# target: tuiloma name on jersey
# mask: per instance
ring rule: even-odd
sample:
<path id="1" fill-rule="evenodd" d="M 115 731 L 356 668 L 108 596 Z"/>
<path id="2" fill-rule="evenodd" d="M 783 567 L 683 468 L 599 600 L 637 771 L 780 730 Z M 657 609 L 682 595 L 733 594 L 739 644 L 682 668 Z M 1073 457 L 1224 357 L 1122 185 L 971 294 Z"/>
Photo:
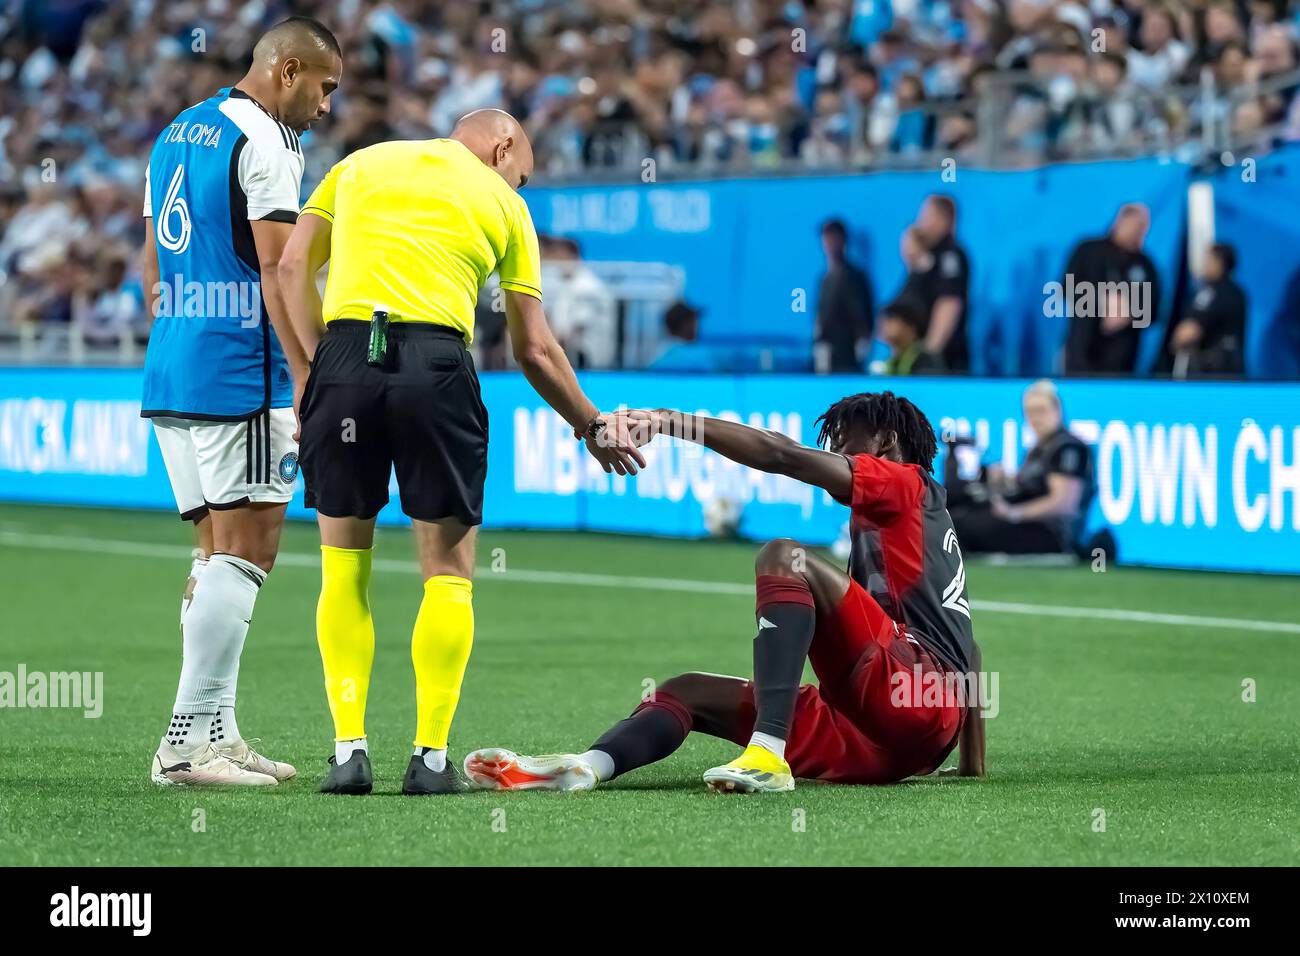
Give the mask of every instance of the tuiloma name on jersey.
<path id="1" fill-rule="evenodd" d="M 218 124 L 179 122 L 170 125 L 163 136 L 163 142 L 168 144 L 185 143 L 207 147 L 214 148 L 218 145 L 224 127 Z"/>

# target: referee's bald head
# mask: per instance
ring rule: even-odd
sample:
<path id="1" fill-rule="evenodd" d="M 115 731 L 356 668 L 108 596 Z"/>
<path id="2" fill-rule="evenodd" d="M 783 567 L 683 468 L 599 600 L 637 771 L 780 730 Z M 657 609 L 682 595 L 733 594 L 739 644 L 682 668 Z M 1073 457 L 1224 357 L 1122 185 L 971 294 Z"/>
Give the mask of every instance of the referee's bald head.
<path id="1" fill-rule="evenodd" d="M 483 162 L 503 177 L 516 191 L 524 186 L 532 175 L 534 162 L 531 142 L 517 119 L 501 109 L 479 109 L 460 118 L 451 134 L 451 138 L 461 142 Z"/>
<path id="2" fill-rule="evenodd" d="M 295 16 L 284 20 L 269 28 L 255 43 L 250 69 L 238 87 L 250 94 L 280 121 L 296 131 L 302 131 L 330 110 L 330 97 L 341 81 L 342 53 L 338 40 L 328 28 L 314 18 Z"/>

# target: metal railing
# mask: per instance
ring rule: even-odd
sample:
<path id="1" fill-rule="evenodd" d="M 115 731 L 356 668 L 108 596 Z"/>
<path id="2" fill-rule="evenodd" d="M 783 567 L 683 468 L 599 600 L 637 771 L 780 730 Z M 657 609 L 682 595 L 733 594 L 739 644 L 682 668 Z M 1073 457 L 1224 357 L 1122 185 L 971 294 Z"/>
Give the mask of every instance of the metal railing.
<path id="1" fill-rule="evenodd" d="M 944 121 L 958 116 L 973 123 L 974 134 L 952 143 L 930 142 L 919 148 L 903 148 L 892 142 L 868 142 L 862 130 L 819 157 L 792 157 L 750 152 L 719 125 L 718 136 L 727 149 L 716 149 L 690 162 L 675 158 L 671 146 L 654 147 L 636 122 L 603 124 L 592 136 L 584 156 L 557 157 L 539 169 L 538 181 L 550 184 L 618 182 L 644 179 L 648 159 L 653 161 L 654 179 L 824 174 L 849 171 L 933 169 L 948 159 L 992 169 L 1013 169 L 1055 162 L 1170 155 L 1195 164 L 1217 162 L 1221 156 L 1266 148 L 1279 140 L 1300 137 L 1284 120 L 1239 130 L 1232 121 L 1239 108 L 1257 100 L 1292 94 L 1300 87 L 1300 70 L 1229 88 L 1219 86 L 1210 67 L 1204 67 L 1197 82 L 1149 90 L 1129 85 L 1118 95 L 1105 95 L 1091 86 L 1070 87 L 1043 80 L 1025 71 L 1000 71 L 983 77 L 984 92 L 979 97 L 924 101 L 902 111 L 886 108 L 886 125 L 904 113 L 922 117 L 920 124 L 933 132 L 927 139 L 940 140 Z M 1119 133 L 1104 131 L 1106 117 L 1127 114 L 1132 124 Z"/>
<path id="2" fill-rule="evenodd" d="M 1265 149 L 1282 139 L 1300 138 L 1300 131 L 1285 120 L 1242 128 L 1232 120 L 1243 106 L 1279 98 L 1291 99 L 1300 85 L 1300 70 L 1227 89 L 1220 88 L 1207 67 L 1198 84 L 1174 86 L 1150 91 L 1131 89 L 1123 96 L 1100 100 L 1085 91 L 1067 97 L 1026 72 L 988 73 L 985 93 L 977 100 L 936 101 L 918 105 L 936 129 L 947 116 L 973 117 L 976 133 L 959 149 L 939 147 L 908 151 L 874 148 L 868 142 L 838 163 L 757 160 L 743 152 L 726 160 L 655 164 L 656 179 L 823 174 L 874 170 L 935 169 L 948 158 L 986 168 L 1011 169 L 1053 162 L 1164 155 L 1195 164 L 1229 163 Z M 0 271 L 0 363 L 134 364 L 142 361 L 148 315 L 116 331 L 91 328 L 74 306 L 70 323 L 22 323 L 13 320 L 13 286 Z M 660 345 L 663 311 L 685 285 L 681 268 L 652 264 L 582 262 L 583 269 L 596 274 L 617 299 L 617 363 L 632 368 L 652 358 Z M 629 126 L 604 128 L 593 151 L 607 163 L 568 170 L 552 169 L 538 180 L 556 183 L 642 182 L 646 159 L 655 157 L 642 129 Z M 1088 135 L 1087 108 L 1099 104 L 1111 109 L 1122 107 L 1131 111 L 1135 121 L 1123 139 L 1102 141 Z"/>

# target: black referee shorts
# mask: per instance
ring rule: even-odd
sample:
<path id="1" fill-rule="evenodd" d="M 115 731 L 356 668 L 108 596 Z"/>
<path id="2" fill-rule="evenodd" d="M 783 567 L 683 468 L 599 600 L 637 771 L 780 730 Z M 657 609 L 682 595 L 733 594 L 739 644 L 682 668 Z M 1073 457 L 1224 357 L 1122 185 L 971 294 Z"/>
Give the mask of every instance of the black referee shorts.
<path id="1" fill-rule="evenodd" d="M 467 525 L 480 525 L 487 464 L 488 418 L 471 356 L 459 331 L 426 323 L 391 322 L 388 327 L 388 360 L 384 369 L 367 365 L 369 323 L 357 320 L 330 321 L 316 352 L 301 406 L 300 464 L 306 485 L 305 504 L 330 517 L 372 518 L 388 502 L 389 474 L 395 469 L 403 513 L 414 519 L 430 521 L 453 517 Z"/>

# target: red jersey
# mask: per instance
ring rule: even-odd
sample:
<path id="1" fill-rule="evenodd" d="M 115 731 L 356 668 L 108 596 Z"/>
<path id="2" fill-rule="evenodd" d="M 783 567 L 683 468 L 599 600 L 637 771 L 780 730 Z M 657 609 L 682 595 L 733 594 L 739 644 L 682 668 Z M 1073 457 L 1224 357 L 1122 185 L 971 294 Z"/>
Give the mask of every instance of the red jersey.
<path id="1" fill-rule="evenodd" d="M 850 527 L 851 549 L 848 573 L 892 619 L 950 668 L 961 673 L 968 673 L 974 644 L 963 559 L 950 516 L 946 508 L 946 491 L 919 465 L 897 463 L 866 454 L 849 457 L 853 472 Z"/>

